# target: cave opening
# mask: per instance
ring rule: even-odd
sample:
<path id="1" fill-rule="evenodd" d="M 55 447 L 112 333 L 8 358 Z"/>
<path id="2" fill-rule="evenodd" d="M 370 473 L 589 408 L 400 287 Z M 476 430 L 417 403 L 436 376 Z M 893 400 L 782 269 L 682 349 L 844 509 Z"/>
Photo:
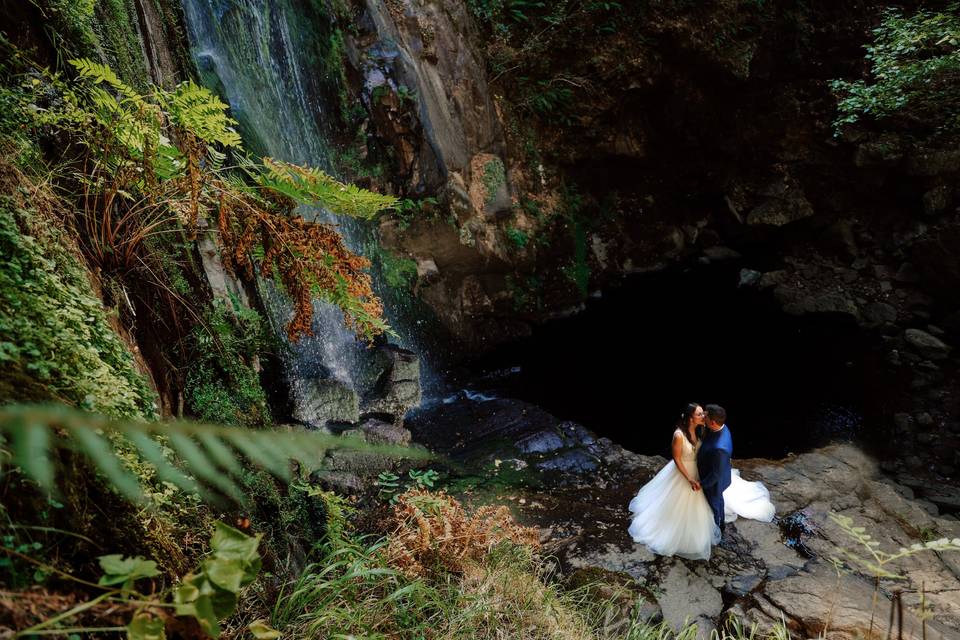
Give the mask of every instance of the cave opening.
<path id="1" fill-rule="evenodd" d="M 533 402 L 562 419 L 575 421 L 637 453 L 667 455 L 673 426 L 686 402 L 724 405 L 735 440 L 735 457 L 779 458 L 843 439 L 859 440 L 883 410 L 879 405 L 875 337 L 861 329 L 852 318 L 838 315 L 794 316 L 784 313 L 769 292 L 739 286 L 739 267 L 715 264 L 633 276 L 589 302 L 584 312 L 535 327 L 532 336 L 503 346 L 470 364 L 471 384 L 487 392 Z"/>

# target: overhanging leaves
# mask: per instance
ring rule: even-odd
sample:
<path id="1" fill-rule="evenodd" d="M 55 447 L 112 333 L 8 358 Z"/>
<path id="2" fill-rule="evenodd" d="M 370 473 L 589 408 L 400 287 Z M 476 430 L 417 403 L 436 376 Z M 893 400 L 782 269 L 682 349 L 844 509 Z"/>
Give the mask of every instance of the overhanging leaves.
<path id="1" fill-rule="evenodd" d="M 68 449 L 86 457 L 99 469 L 119 493 L 136 503 L 142 499 L 142 490 L 135 476 L 123 467 L 113 446 L 127 443 L 158 469 L 158 475 L 188 490 L 196 490 L 210 499 L 215 495 L 206 488 L 211 487 L 242 502 L 244 498 L 233 480 L 244 467 L 238 462 L 243 459 L 283 477 L 288 476 L 291 459 L 310 469 L 320 467 L 326 450 L 346 448 L 399 458 L 425 458 L 429 454 L 409 448 L 367 444 L 361 441 L 302 429 L 276 430 L 255 430 L 178 421 L 152 423 L 116 420 L 59 406 L 11 406 L 0 409 L 0 435 L 14 441 L 12 463 L 46 490 L 55 491 L 55 450 Z M 247 536 L 238 539 L 228 531 L 218 529 L 211 544 L 226 557 L 248 562 L 256 553 Z M 158 439 L 166 439 L 177 453 L 177 459 L 167 459 L 158 443 Z"/>

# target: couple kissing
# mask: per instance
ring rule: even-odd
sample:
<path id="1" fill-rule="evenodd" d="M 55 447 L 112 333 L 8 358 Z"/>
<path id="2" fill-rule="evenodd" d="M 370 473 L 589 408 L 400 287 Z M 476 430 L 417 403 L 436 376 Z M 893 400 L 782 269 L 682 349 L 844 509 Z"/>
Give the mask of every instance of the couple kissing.
<path id="1" fill-rule="evenodd" d="M 721 542 L 726 523 L 741 517 L 767 522 L 772 521 L 775 511 L 767 490 L 761 483 L 742 480 L 738 470 L 732 468 L 733 440 L 730 429 L 726 424 L 727 415 L 723 407 L 713 404 L 703 407 L 696 402 L 685 407 L 675 427 L 672 444 L 672 459 L 648 482 L 640 489 L 628 506 L 633 516 L 628 532 L 635 542 L 643 544 L 655 553 L 668 556 L 674 555 L 690 559 L 709 559 L 712 546 Z"/>

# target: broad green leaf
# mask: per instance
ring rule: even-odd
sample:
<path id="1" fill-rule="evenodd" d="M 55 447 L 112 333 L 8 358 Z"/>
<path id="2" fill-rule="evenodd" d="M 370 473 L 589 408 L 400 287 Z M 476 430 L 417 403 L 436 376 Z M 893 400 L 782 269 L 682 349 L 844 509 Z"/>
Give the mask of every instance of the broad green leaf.
<path id="1" fill-rule="evenodd" d="M 248 625 L 248 628 L 257 640 L 276 640 L 281 637 L 281 633 L 268 625 L 266 621 L 261 619 L 253 622 Z"/>
<path id="2" fill-rule="evenodd" d="M 54 468 L 48 456 L 49 444 L 49 429 L 46 425 L 33 421 L 18 420 L 13 430 L 13 439 L 12 446 L 15 458 L 27 475 L 33 479 L 45 489 L 51 489 L 53 485 Z"/>
<path id="3" fill-rule="evenodd" d="M 186 604 L 195 602 L 200 597 L 200 591 L 198 588 L 192 581 L 195 577 L 193 575 L 189 575 L 185 578 L 185 582 L 178 586 L 174 592 L 174 603 L 187 605 Z"/>
<path id="4" fill-rule="evenodd" d="M 210 544 L 215 556 L 232 559 L 237 559 L 249 562 L 258 557 L 257 553 L 260 537 L 260 533 L 256 536 L 250 536 L 230 526 L 218 521 L 215 525 L 215 530 Z"/>
<path id="5" fill-rule="evenodd" d="M 214 615 L 219 619 L 224 619 L 233 614 L 236 610 L 238 599 L 236 594 L 223 589 L 214 589 L 209 596 L 202 596 L 201 599 L 205 597 L 209 599 Z"/>
<path id="6" fill-rule="evenodd" d="M 201 595 L 193 604 L 194 611 L 193 615 L 198 621 L 201 627 L 210 637 L 215 638 L 219 637 L 220 631 L 217 613 L 216 615 L 213 602 L 210 595 Z"/>
<path id="7" fill-rule="evenodd" d="M 246 562 L 237 558 L 219 558 L 215 557 L 204 561 L 204 570 L 211 582 L 217 586 L 230 592 L 235 593 L 239 591 L 246 573 L 245 568 Z"/>
<path id="8" fill-rule="evenodd" d="M 163 620 L 147 613 L 137 613 L 127 626 L 127 636 L 128 640 L 165 640 L 165 628 Z"/>
<path id="9" fill-rule="evenodd" d="M 131 590 L 134 582 L 139 579 L 153 577 L 160 575 L 155 561 L 138 556 L 132 558 L 124 557 L 119 554 L 112 554 L 99 557 L 99 563 L 105 574 L 100 579 L 98 583 L 105 586 L 122 584 L 124 590 Z"/>

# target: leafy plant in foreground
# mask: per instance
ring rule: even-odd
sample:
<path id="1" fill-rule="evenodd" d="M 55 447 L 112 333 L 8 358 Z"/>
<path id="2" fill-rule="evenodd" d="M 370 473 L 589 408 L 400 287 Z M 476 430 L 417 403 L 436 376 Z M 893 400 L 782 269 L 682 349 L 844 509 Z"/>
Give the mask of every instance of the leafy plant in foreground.
<path id="1" fill-rule="evenodd" d="M 318 467 L 325 450 L 346 447 L 400 457 L 419 457 L 423 455 L 406 448 L 370 444 L 311 431 L 257 430 L 183 422 L 152 422 L 117 421 L 61 407 L 13 406 L 0 409 L 0 435 L 9 440 L 12 453 L 10 462 L 47 490 L 55 490 L 54 451 L 61 448 L 69 449 L 89 459 L 117 491 L 132 501 L 140 502 L 143 492 L 137 478 L 123 467 L 114 448 L 118 445 L 131 447 L 156 468 L 158 478 L 191 492 L 209 493 L 203 486 L 207 485 L 243 503 L 243 495 L 234 480 L 242 471 L 242 458 L 283 478 L 290 477 L 289 460 L 296 460 L 309 467 Z M 175 453 L 182 465 L 182 470 L 169 461 L 169 453 Z"/>
<path id="2" fill-rule="evenodd" d="M 220 633 L 219 621 L 228 617 L 236 610 L 239 592 L 256 578 L 262 564 L 258 551 L 260 534 L 252 537 L 217 521 L 210 543 L 210 552 L 201 562 L 198 568 L 183 578 L 179 585 L 153 594 L 138 591 L 135 586 L 138 581 L 161 576 L 155 562 L 141 557 L 124 557 L 118 554 L 100 556 L 99 561 L 103 574 L 96 586 L 85 582 L 85 586 L 95 586 L 105 590 L 100 595 L 18 633 L 14 637 L 27 637 L 58 632 L 57 624 L 71 619 L 102 604 L 132 612 L 130 622 L 124 627 L 102 628 L 70 628 L 71 633 L 98 631 L 125 631 L 128 640 L 161 640 L 166 637 L 165 628 L 175 615 L 192 617 L 208 637 L 217 638 Z M 280 636 L 262 621 L 256 621 L 248 626 L 258 640 L 266 640 Z M 73 579 L 67 573 L 64 578 Z"/>
<path id="3" fill-rule="evenodd" d="M 881 579 L 905 580 L 907 576 L 891 571 L 890 565 L 898 560 L 922 553 L 929 552 L 960 551 L 960 538 L 949 539 L 945 538 L 912 544 L 909 548 L 903 547 L 892 553 L 880 549 L 880 542 L 874 539 L 863 526 L 855 526 L 852 518 L 839 514 L 829 513 L 831 520 L 866 553 L 862 555 L 845 548 L 838 548 L 838 552 L 842 558 L 830 558 L 840 574 L 846 567 L 867 573 L 873 577 L 875 586 L 871 611 L 870 632 L 872 637 L 874 617 L 877 605 Z M 924 638 L 926 636 L 926 626 L 927 612 L 923 610 L 924 605 L 922 598 L 920 615 Z"/>

